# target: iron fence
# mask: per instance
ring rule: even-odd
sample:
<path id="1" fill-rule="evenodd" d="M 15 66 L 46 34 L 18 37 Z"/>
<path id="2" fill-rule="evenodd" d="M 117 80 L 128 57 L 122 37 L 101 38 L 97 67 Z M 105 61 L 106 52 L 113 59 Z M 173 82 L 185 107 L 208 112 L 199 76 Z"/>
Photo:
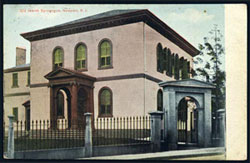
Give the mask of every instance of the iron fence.
<path id="1" fill-rule="evenodd" d="M 150 135 L 150 117 L 148 116 L 143 117 L 139 116 L 140 117 L 129 117 L 107 118 L 98 118 L 94 120 L 93 141 L 93 145 L 96 146 L 116 145 L 129 144 L 141 144 L 150 143 L 151 140 Z"/>
<path id="2" fill-rule="evenodd" d="M 48 121 L 43 120 L 37 121 L 38 120 L 28 123 L 25 121 L 17 121 L 13 123 L 14 127 L 14 133 L 15 151 L 39 150 L 43 149 L 47 149 L 66 148 L 80 147 L 84 146 L 84 132 L 85 127 L 77 121 L 78 122 L 74 122 L 65 120 L 60 120 L 54 121 L 46 120 Z M 6 152 L 7 146 L 7 136 L 5 133 L 4 146 Z M 4 128 L 6 129 L 9 127 L 4 124 Z M 75 127 L 72 127 L 71 124 L 76 124 Z"/>

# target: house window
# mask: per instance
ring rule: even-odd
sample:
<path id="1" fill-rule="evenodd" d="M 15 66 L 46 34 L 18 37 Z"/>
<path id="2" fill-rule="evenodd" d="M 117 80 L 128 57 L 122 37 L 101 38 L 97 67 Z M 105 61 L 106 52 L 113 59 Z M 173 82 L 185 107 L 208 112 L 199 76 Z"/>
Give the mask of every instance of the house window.
<path id="1" fill-rule="evenodd" d="M 77 46 L 76 51 L 76 59 L 75 63 L 76 61 L 75 66 L 76 70 L 85 69 L 86 69 L 87 65 L 86 66 L 87 62 L 87 55 L 86 46 L 83 44 L 81 44 Z"/>
<path id="2" fill-rule="evenodd" d="M 157 110 L 159 111 L 163 111 L 163 94 L 162 90 L 158 90 L 157 97 Z"/>
<path id="3" fill-rule="evenodd" d="M 57 97 L 57 117 L 60 118 L 64 118 L 64 96 L 62 92 L 60 91 L 59 90 Z"/>
<path id="4" fill-rule="evenodd" d="M 171 56 L 171 61 L 172 65 L 171 70 L 172 72 L 171 73 L 173 77 L 175 74 L 175 55 L 173 53 Z"/>
<path id="5" fill-rule="evenodd" d="M 157 47 L 157 71 L 162 73 L 163 71 L 163 53 L 162 46 L 159 42 L 158 44 Z"/>
<path id="6" fill-rule="evenodd" d="M 30 71 L 28 71 L 27 74 L 27 86 L 31 85 L 30 84 Z"/>
<path id="7" fill-rule="evenodd" d="M 60 67 L 63 67 L 63 52 L 62 48 L 57 48 L 54 50 L 53 57 L 53 62 L 54 66 L 53 64 L 54 69 L 56 69 Z"/>
<path id="8" fill-rule="evenodd" d="M 99 93 L 99 116 L 104 117 L 112 117 L 112 91 L 108 88 L 104 87 L 106 88 L 102 88 Z"/>
<path id="9" fill-rule="evenodd" d="M 18 108 L 16 107 L 14 107 L 12 111 L 12 113 L 14 117 L 14 121 L 18 121 Z"/>
<path id="10" fill-rule="evenodd" d="M 171 51 L 172 50 L 168 49 L 168 55 L 167 53 L 168 57 L 168 64 L 169 70 L 168 68 L 169 72 L 168 70 L 168 75 L 172 77 L 172 58 Z"/>
<path id="11" fill-rule="evenodd" d="M 18 87 L 18 73 L 13 73 L 12 76 L 12 87 Z"/>
<path id="12" fill-rule="evenodd" d="M 177 53 L 175 56 L 175 79 L 178 80 L 179 80 L 179 57 Z"/>
<path id="13" fill-rule="evenodd" d="M 184 65 L 183 67 L 184 63 L 184 59 L 182 56 L 179 61 L 179 78 L 180 80 L 184 79 L 183 76 L 183 69 Z"/>
<path id="14" fill-rule="evenodd" d="M 182 74 L 182 78 L 185 79 L 189 78 L 188 73 L 188 63 L 186 59 L 185 59 L 183 63 L 183 69 Z"/>
<path id="15" fill-rule="evenodd" d="M 99 48 L 100 55 L 99 58 L 99 67 L 102 68 L 107 68 L 112 67 L 112 46 L 110 41 L 106 40 L 105 40 L 101 42 Z"/>

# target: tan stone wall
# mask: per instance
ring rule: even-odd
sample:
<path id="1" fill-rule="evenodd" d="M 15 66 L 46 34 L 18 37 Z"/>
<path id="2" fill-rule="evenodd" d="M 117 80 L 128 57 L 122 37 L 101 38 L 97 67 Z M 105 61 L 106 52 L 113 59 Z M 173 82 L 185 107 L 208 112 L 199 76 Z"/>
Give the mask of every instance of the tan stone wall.
<path id="1" fill-rule="evenodd" d="M 94 94 L 94 111 L 95 117 L 97 117 L 99 112 L 98 109 L 98 96 L 100 89 L 104 87 L 108 87 L 112 90 L 113 96 L 113 116 L 116 117 L 137 116 L 141 115 L 139 116 L 145 115 L 144 108 L 144 87 L 143 83 L 144 79 L 143 78 L 139 78 L 137 79 L 117 80 L 109 81 L 97 82 L 95 83 Z"/>
<path id="2" fill-rule="evenodd" d="M 31 120 L 50 120 L 50 91 L 48 87 L 39 87 L 37 88 L 32 88 L 31 91 Z"/>
<path id="3" fill-rule="evenodd" d="M 17 93 L 24 92 L 29 92 L 29 88 L 30 89 L 27 85 L 27 74 L 28 70 L 24 70 L 26 71 L 18 71 L 14 73 L 18 73 L 18 86 L 20 87 L 12 88 L 12 74 L 13 74 L 12 72 L 6 73 L 4 73 L 4 95 L 7 94 Z"/>
<path id="4" fill-rule="evenodd" d="M 147 114 L 147 116 L 149 112 L 153 111 L 157 111 L 157 94 L 159 89 L 163 89 L 158 85 L 158 83 L 152 81 L 146 80 L 145 81 L 145 109 Z"/>
<path id="5" fill-rule="evenodd" d="M 115 27 L 107 28 L 81 33 L 63 36 L 55 38 L 41 40 L 39 41 L 35 41 L 31 43 L 32 48 L 31 49 L 31 68 L 32 66 L 31 74 L 32 84 L 38 83 L 42 83 L 49 82 L 43 77 L 52 70 L 52 54 L 55 47 L 60 46 L 64 49 L 64 67 L 67 68 L 74 69 L 74 49 L 76 45 L 80 42 L 86 43 L 87 48 L 88 67 L 88 71 L 84 72 L 84 73 L 98 77 L 120 75 L 135 73 L 139 73 L 143 71 L 143 58 L 142 35 L 142 23 L 136 23 L 132 24 Z M 98 70 L 98 45 L 103 38 L 111 40 L 113 47 L 113 69 Z"/>
<path id="6" fill-rule="evenodd" d="M 25 108 L 22 104 L 27 101 L 30 100 L 30 95 L 21 95 L 17 96 L 17 93 L 29 93 L 30 88 L 27 85 L 27 74 L 28 70 L 24 70 L 26 71 L 19 71 L 15 72 L 18 73 L 18 85 L 19 87 L 12 88 L 12 72 L 6 73 L 4 73 L 3 84 L 4 88 L 3 89 L 4 100 L 3 98 L 4 105 L 4 109 L 3 107 L 4 112 L 3 117 L 4 117 L 4 121 L 8 124 L 8 115 L 12 115 L 12 108 L 17 107 L 18 107 L 18 120 L 25 120 Z"/>
<path id="7" fill-rule="evenodd" d="M 8 125 L 8 117 L 9 115 L 13 115 L 13 111 L 11 110 L 15 107 L 18 107 L 18 120 L 23 120 L 21 121 L 25 120 L 25 108 L 22 104 L 26 101 L 30 99 L 30 96 L 26 95 L 27 96 L 18 96 L 4 97 L 4 109 L 3 107 L 4 112 L 3 117 L 4 115 L 4 120 Z"/>

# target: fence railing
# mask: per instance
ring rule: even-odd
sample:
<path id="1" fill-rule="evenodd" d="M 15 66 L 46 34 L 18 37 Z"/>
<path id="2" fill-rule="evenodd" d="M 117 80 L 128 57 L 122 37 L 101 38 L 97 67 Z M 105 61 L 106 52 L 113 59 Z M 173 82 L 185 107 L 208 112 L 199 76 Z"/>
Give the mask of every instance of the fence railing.
<path id="1" fill-rule="evenodd" d="M 141 144 L 150 143 L 151 139 L 150 138 L 150 117 L 148 116 L 143 117 L 139 116 L 140 117 L 130 117 L 108 118 L 98 118 L 94 120 L 93 141 L 93 145 L 96 146 L 116 145 L 129 144 Z"/>
<path id="2" fill-rule="evenodd" d="M 80 127 L 74 128 L 70 127 L 71 122 L 73 121 L 61 120 L 53 121 L 45 120 L 36 121 L 38 120 L 34 121 L 30 121 L 32 122 L 28 123 L 25 121 L 17 121 L 13 123 L 14 127 L 14 133 L 15 151 L 38 150 L 44 149 L 67 148 L 80 147 L 84 146 L 84 127 Z M 6 142 L 7 144 L 7 139 L 6 138 L 4 142 L 5 152 L 7 147 Z M 7 126 L 4 126 L 4 129 L 7 129 Z M 80 126 L 84 126 L 82 125 L 77 125 Z M 78 122 L 74 123 L 77 124 Z"/>

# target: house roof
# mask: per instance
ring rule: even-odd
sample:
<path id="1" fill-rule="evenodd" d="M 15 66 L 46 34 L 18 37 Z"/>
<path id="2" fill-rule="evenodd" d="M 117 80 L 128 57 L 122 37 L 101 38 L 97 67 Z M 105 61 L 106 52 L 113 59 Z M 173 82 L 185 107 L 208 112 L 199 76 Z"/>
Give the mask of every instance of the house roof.
<path id="1" fill-rule="evenodd" d="M 5 68 L 4 73 L 6 73 L 20 71 L 30 70 L 30 64 L 22 64 L 24 65 L 20 65 L 6 69 Z"/>
<path id="2" fill-rule="evenodd" d="M 195 56 L 199 54 L 199 51 L 187 41 L 176 32 L 157 17 L 147 9 L 136 9 L 132 10 L 113 10 L 95 15 L 65 23 L 47 28 L 21 34 L 24 38 L 30 41 L 40 40 L 50 38 L 77 33 L 106 28 L 117 26 L 134 23 L 139 22 L 144 22 L 157 31 L 165 37 L 174 43 L 185 51 L 192 56 Z"/>

